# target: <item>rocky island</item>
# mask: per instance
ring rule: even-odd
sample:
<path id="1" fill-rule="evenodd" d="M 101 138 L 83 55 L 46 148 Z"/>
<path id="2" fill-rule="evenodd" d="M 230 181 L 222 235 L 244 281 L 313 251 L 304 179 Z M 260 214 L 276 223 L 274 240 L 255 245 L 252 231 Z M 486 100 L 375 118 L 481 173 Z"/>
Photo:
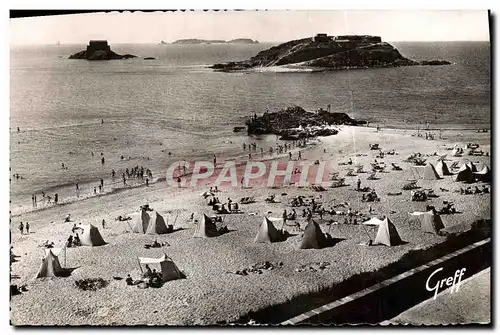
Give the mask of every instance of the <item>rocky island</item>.
<path id="1" fill-rule="evenodd" d="M 298 106 L 295 106 L 282 109 L 277 112 L 266 112 L 261 116 L 255 115 L 250 119 L 246 123 L 248 134 L 276 134 L 283 140 L 295 140 L 310 137 L 335 135 L 339 131 L 332 126 L 339 125 L 361 125 L 366 124 L 366 121 L 359 121 L 350 117 L 345 113 L 333 113 L 322 108 L 319 109 L 315 112 L 309 112 Z"/>
<path id="2" fill-rule="evenodd" d="M 329 70 L 356 68 L 366 68 L 389 67 L 423 65 L 447 65 L 452 63 L 445 61 L 437 60 L 417 62 L 403 57 L 396 48 L 387 42 L 383 42 L 379 36 L 359 35 L 327 36 L 327 34 L 318 34 L 314 37 L 290 41 L 262 51 L 250 59 L 243 61 L 215 64 L 211 68 L 222 71 L 232 71 L 247 70 L 262 67 L 284 66 L 298 69 Z"/>
<path id="3" fill-rule="evenodd" d="M 222 40 L 216 40 L 194 39 L 182 39 L 174 41 L 172 44 L 189 44 L 187 45 L 196 44 L 259 44 L 259 42 L 258 41 L 246 38 L 236 38 L 238 39 L 228 40 L 230 41 Z"/>
<path id="4" fill-rule="evenodd" d="M 138 57 L 130 54 L 121 55 L 117 54 L 111 50 L 106 40 L 91 40 L 88 45 L 86 50 L 81 51 L 70 56 L 69 55 L 69 59 L 75 59 L 98 60 L 126 59 Z"/>

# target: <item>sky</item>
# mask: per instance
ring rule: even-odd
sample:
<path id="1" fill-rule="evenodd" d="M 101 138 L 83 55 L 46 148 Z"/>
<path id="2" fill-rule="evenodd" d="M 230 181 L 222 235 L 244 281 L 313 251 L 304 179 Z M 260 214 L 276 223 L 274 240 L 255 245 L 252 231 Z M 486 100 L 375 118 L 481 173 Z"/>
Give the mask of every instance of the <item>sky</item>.
<path id="1" fill-rule="evenodd" d="M 162 40 L 169 42 L 185 38 L 218 39 L 250 38 L 263 42 L 280 42 L 312 36 L 319 32 L 327 33 L 331 35 L 352 34 L 380 35 L 384 41 L 394 42 L 399 41 L 489 41 L 488 12 L 480 10 L 455 10 L 441 11 L 437 10 L 349 11 L 318 10 L 314 11 L 297 10 L 289 11 L 249 11 L 205 12 L 201 11 L 187 12 L 117 12 L 63 15 L 10 19 L 10 44 L 53 44 L 60 40 L 60 44 L 86 43 L 91 39 L 106 39 L 111 43 L 158 43 Z"/>

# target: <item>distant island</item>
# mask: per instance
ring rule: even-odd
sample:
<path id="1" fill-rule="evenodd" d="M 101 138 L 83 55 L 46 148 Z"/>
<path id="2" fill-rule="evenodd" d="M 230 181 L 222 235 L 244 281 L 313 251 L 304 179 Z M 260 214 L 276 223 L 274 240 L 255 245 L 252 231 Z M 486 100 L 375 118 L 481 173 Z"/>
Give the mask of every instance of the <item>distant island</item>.
<path id="1" fill-rule="evenodd" d="M 120 55 L 112 51 L 106 40 L 91 40 L 88 45 L 86 50 L 81 51 L 69 56 L 69 59 L 101 60 L 126 59 L 138 57 L 130 54 Z"/>
<path id="2" fill-rule="evenodd" d="M 327 34 L 318 34 L 314 37 L 290 41 L 262 51 L 255 56 L 247 60 L 216 64 L 210 67 L 220 71 L 236 71 L 267 67 L 282 66 L 297 69 L 324 70 L 331 70 L 355 68 L 367 68 L 390 67 L 422 65 L 450 65 L 450 61 L 434 60 L 418 62 L 403 57 L 395 47 L 386 42 L 382 42 L 381 37 L 366 35 L 355 35 L 327 36 Z"/>
<path id="3" fill-rule="evenodd" d="M 228 41 L 224 40 L 216 40 L 194 39 L 180 39 L 173 42 L 171 43 L 174 44 L 259 44 L 259 42 L 258 41 L 246 38 L 236 38 L 238 39 L 233 39 Z"/>

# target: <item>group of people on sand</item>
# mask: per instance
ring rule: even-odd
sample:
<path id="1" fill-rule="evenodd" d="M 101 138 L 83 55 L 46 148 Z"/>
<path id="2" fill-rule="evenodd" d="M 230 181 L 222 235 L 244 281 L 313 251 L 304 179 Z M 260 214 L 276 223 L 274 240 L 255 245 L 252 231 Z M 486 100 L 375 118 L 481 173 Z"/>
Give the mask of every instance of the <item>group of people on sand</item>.
<path id="1" fill-rule="evenodd" d="M 24 225 L 22 221 L 21 221 L 19 225 L 19 229 L 21 234 L 23 235 L 25 234 L 24 229 L 26 229 L 26 234 L 30 235 L 30 227 L 29 222 L 26 222 Z"/>
<path id="2" fill-rule="evenodd" d="M 146 263 L 145 267 L 145 271 L 143 272 L 140 280 L 136 280 L 134 281 L 130 275 L 131 274 L 128 274 L 126 279 L 125 280 L 126 284 L 130 286 L 135 285 L 141 285 L 145 287 L 160 287 L 163 283 L 162 277 L 162 273 L 161 272 L 157 272 L 156 269 L 151 270 L 151 268 Z"/>
<path id="3" fill-rule="evenodd" d="M 75 233 L 75 235 L 71 234 L 70 235 L 67 240 L 67 244 L 66 245 L 68 248 L 81 246 L 81 243 L 80 238 L 78 233 Z"/>
<path id="4" fill-rule="evenodd" d="M 42 204 L 52 204 L 52 197 L 48 195 L 47 196 L 43 190 L 42 193 Z M 38 208 L 38 199 L 36 194 L 32 194 L 32 198 L 31 196 L 32 202 L 32 207 L 34 208 Z M 54 204 L 56 204 L 56 206 L 59 202 L 59 195 L 60 194 L 56 193 L 54 195 Z"/>
<path id="5" fill-rule="evenodd" d="M 465 195 L 474 194 L 486 194 L 490 193 L 489 190 L 489 188 L 485 185 L 484 184 L 482 190 L 481 188 L 480 190 L 478 186 L 475 186 L 474 190 L 470 187 L 465 188 L 467 189 L 460 188 L 460 194 L 467 194 Z"/>
<path id="6" fill-rule="evenodd" d="M 306 139 L 300 139 L 302 140 L 291 141 L 290 143 L 286 143 L 282 145 L 277 143 L 276 147 L 269 147 L 268 152 L 271 157 L 273 153 L 280 154 L 289 152 L 289 159 L 292 159 L 290 150 L 297 147 L 302 147 L 306 146 Z M 249 151 L 248 156 L 251 161 L 253 152 L 257 151 L 257 143 L 253 142 L 254 143 L 243 143 L 242 145 L 244 151 Z M 264 148 L 260 147 L 261 159 L 264 155 Z M 301 160 L 301 154 L 299 151 L 298 156 L 298 160 Z"/>

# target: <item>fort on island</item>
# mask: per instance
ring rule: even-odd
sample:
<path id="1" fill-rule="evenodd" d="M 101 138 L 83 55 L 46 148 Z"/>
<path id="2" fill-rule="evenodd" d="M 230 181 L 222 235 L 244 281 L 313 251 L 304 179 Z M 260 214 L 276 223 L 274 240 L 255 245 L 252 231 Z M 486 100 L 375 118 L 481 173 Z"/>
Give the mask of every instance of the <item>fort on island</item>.
<path id="1" fill-rule="evenodd" d="M 91 54 L 99 50 L 107 51 L 107 52 L 111 51 L 110 47 L 108 44 L 107 40 L 90 40 L 86 50 L 88 54 Z"/>
<path id="2" fill-rule="evenodd" d="M 382 41 L 381 36 L 361 35 L 349 35 L 329 36 L 325 33 L 319 33 L 314 37 L 312 37 L 312 41 L 319 43 L 328 42 L 347 43 L 351 42 L 352 43 L 381 43 Z"/>

